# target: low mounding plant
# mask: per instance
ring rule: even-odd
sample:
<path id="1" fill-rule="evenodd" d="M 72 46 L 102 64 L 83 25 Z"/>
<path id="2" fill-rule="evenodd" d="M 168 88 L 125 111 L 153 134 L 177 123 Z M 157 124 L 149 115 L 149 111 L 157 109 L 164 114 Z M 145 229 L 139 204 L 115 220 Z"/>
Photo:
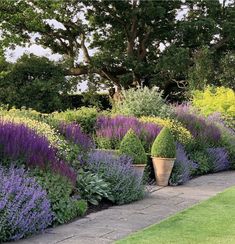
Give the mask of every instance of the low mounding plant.
<path id="1" fill-rule="evenodd" d="M 170 158 L 175 158 L 176 156 L 176 147 L 174 139 L 170 131 L 167 127 L 164 127 L 156 138 L 152 146 L 151 150 L 151 154 L 153 157 Z"/>
<path id="2" fill-rule="evenodd" d="M 82 169 L 80 169 L 78 174 L 76 186 L 81 197 L 86 200 L 90 203 L 94 205 L 98 205 L 101 200 L 104 199 L 113 200 L 112 194 L 111 193 L 110 184 L 104 181 L 100 176 L 89 171 L 85 171 Z"/>
<path id="3" fill-rule="evenodd" d="M 129 203 L 133 201 L 138 200 L 144 197 L 145 192 L 145 188 L 144 184 L 142 180 L 142 176 L 137 173 L 133 167 L 132 159 L 124 155 L 120 156 L 110 152 L 100 151 L 96 151 L 89 153 L 88 157 L 84 159 L 84 166 L 88 168 L 92 172 L 97 174 L 104 179 L 105 182 L 109 183 L 111 192 L 113 198 L 113 202 L 117 204 L 122 204 Z"/>
<path id="4" fill-rule="evenodd" d="M 190 153 L 190 158 L 198 165 L 197 169 L 192 173 L 196 175 L 202 175 L 211 172 L 213 172 L 213 164 L 211 158 L 207 152 L 206 150 L 197 150 Z"/>
<path id="5" fill-rule="evenodd" d="M 46 191 L 42 189 L 42 187 L 32 178 L 28 176 L 26 172 L 22 168 L 18 169 L 12 166 L 7 170 L 0 166 L 0 242 L 11 240 L 16 240 L 41 231 L 43 230 L 52 223 L 53 215 Z"/>
<path id="6" fill-rule="evenodd" d="M 170 107 L 166 104 L 164 99 L 162 98 L 163 94 L 161 91 L 160 93 L 156 87 L 155 87 L 151 89 L 147 87 L 143 88 L 134 89 L 134 88 L 128 90 L 124 90 L 122 93 L 123 97 L 122 101 L 117 104 L 116 107 L 117 113 L 120 113 L 126 115 L 139 117 L 144 116 L 149 116 L 168 117 L 171 113 Z"/>
<path id="7" fill-rule="evenodd" d="M 140 140 L 132 129 L 130 129 L 126 134 L 122 140 L 120 145 L 119 150 L 120 154 L 123 154 L 128 156 L 132 158 L 134 164 L 146 164 L 147 162 L 147 157 L 144 149 L 142 145 Z"/>
<path id="8" fill-rule="evenodd" d="M 47 191 L 48 197 L 51 203 L 51 207 L 54 213 L 54 217 L 53 224 L 62 224 L 67 222 L 76 217 L 83 215 L 87 209 L 87 205 L 86 201 L 77 199 L 71 196 L 74 188 L 72 184 L 65 178 L 59 175 L 60 174 L 56 174 L 49 172 L 43 172 L 39 170 L 35 170 L 33 173 L 35 176 L 38 183 Z"/>

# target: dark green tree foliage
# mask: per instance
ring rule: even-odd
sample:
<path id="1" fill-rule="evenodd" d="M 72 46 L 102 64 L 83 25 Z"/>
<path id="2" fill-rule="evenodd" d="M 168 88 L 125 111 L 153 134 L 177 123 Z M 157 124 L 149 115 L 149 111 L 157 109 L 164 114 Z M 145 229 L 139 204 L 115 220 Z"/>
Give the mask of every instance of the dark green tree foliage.
<path id="1" fill-rule="evenodd" d="M 230 51 L 225 54 L 220 61 L 219 65 L 218 78 L 218 85 L 222 85 L 226 87 L 231 88 L 235 90 L 235 54 L 235 50 L 231 51 Z"/>
<path id="2" fill-rule="evenodd" d="M 0 47 L 0 79 L 4 77 L 5 77 L 8 72 L 9 68 L 10 70 L 10 65 L 6 60 L 4 56 L 4 53 L 2 49 Z M 1 45 L 1 41 L 0 43 Z"/>
<path id="3" fill-rule="evenodd" d="M 223 65 L 230 66 L 231 62 L 222 62 L 235 47 L 235 2 L 230 0 L 215 0 L 211 1 L 205 0 L 173 0 L 169 1 L 163 0 L 154 1 L 150 0 L 122 0 L 118 1 L 104 0 L 95 1 L 89 0 L 46 0 L 20 0 L 16 1 L 0 0 L 0 27 L 2 31 L 2 45 L 9 48 L 16 44 L 24 45 L 32 42 L 31 35 L 37 33 L 36 42 L 44 47 L 49 47 L 52 51 L 63 55 L 67 74 L 80 77 L 94 83 L 96 88 L 99 83 L 108 86 L 116 85 L 119 89 L 124 88 L 135 87 L 142 83 L 148 86 L 157 85 L 164 89 L 166 94 L 171 94 L 171 90 L 184 91 L 190 87 L 203 87 L 205 82 L 222 84 L 220 72 L 224 72 L 228 75 Z M 201 64 L 200 58 L 205 54 L 206 49 L 206 63 L 213 68 L 211 72 L 198 68 Z M 178 14 L 182 9 L 186 15 L 179 18 Z M 83 54 L 83 61 L 78 61 L 79 54 Z M 90 48 L 95 48 L 95 53 L 91 55 Z"/>
<path id="4" fill-rule="evenodd" d="M 189 68 L 189 72 L 188 79 L 190 90 L 202 90 L 213 81 L 214 77 L 213 59 L 212 52 L 207 48 L 203 48 L 195 52 L 193 56 L 194 64 L 193 66 Z"/>
<path id="5" fill-rule="evenodd" d="M 124 154 L 131 157 L 133 159 L 133 163 L 138 164 L 146 164 L 147 162 L 147 158 L 143 145 L 142 145 L 140 140 L 133 130 L 131 129 L 130 129 L 123 138 L 120 144 L 119 151 L 122 154 Z"/>
<path id="6" fill-rule="evenodd" d="M 151 155 L 155 157 L 168 158 L 175 158 L 176 156 L 176 147 L 174 139 L 170 131 L 167 127 L 164 127 L 156 138 L 152 146 L 151 151 Z"/>
<path id="7" fill-rule="evenodd" d="M 0 102 L 4 104 L 8 104 L 17 108 L 24 106 L 34 109 L 41 112 L 49 112 L 60 109 L 63 109 L 62 99 L 67 95 L 67 92 L 71 90 L 72 86 L 69 81 L 65 80 L 64 74 L 62 68 L 56 65 L 52 62 L 45 58 L 38 57 L 33 55 L 30 56 L 24 55 L 14 64 L 12 66 L 4 76 L 5 77 L 0 77 Z"/>

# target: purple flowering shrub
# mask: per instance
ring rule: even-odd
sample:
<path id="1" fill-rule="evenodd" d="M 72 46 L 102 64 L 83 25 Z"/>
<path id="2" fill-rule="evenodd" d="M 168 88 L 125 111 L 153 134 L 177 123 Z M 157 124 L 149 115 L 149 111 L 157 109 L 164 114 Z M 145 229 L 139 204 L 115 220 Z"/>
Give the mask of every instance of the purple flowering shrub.
<path id="1" fill-rule="evenodd" d="M 229 156 L 227 150 L 225 148 L 221 148 L 221 147 L 219 148 L 209 148 L 207 149 L 207 153 L 208 153 L 211 159 L 213 167 L 213 171 L 216 172 L 227 170 L 230 168 Z"/>
<path id="2" fill-rule="evenodd" d="M 144 183 L 143 183 L 141 175 L 138 174 L 133 167 L 132 159 L 126 156 L 120 156 L 110 152 L 100 151 L 93 151 L 88 154 L 88 156 L 82 160 L 84 160 L 84 167 L 86 167 L 92 172 L 97 174 L 106 182 L 110 185 L 111 194 L 113 197 L 113 202 L 119 204 L 123 204 L 138 200 L 144 197 L 145 189 Z"/>
<path id="3" fill-rule="evenodd" d="M 57 150 L 51 146 L 48 140 L 44 136 L 39 136 L 36 132 L 21 124 L 15 124 L 11 122 L 6 122 L 0 121 L 0 156 L 5 162 L 5 163 L 13 161 L 17 162 L 24 163 L 29 167 L 33 168 L 38 167 L 42 169 L 51 169 L 55 172 L 60 174 L 68 178 L 75 184 L 76 180 L 76 174 L 73 169 L 68 166 L 65 162 L 57 158 Z"/>
<path id="4" fill-rule="evenodd" d="M 8 170 L 7 170 L 0 166 L 0 242 L 11 240 L 16 240 L 32 234 L 39 232 L 43 230 L 52 223 L 53 215 L 46 191 L 42 189 L 42 187 L 37 184 L 34 179 L 27 176 L 26 172 L 22 168 L 18 169 L 11 166 Z"/>
<path id="5" fill-rule="evenodd" d="M 214 123 L 202 116 L 197 115 L 196 112 L 191 111 L 189 106 L 185 105 L 182 105 L 175 107 L 175 111 L 176 117 L 191 133 L 193 135 L 194 139 L 198 144 L 209 145 L 217 145 L 221 138 L 221 133 L 219 129 Z"/>
<path id="6" fill-rule="evenodd" d="M 169 181 L 170 185 L 178 185 L 183 184 L 190 180 L 190 179 L 192 176 L 192 172 L 196 170 L 198 166 L 196 162 L 195 164 L 191 159 L 190 161 L 189 157 L 186 152 L 184 146 L 180 145 L 182 144 L 177 144 L 176 151 L 176 158 L 172 172 L 171 176 Z"/>
<path id="7" fill-rule="evenodd" d="M 98 117 L 96 124 L 96 133 L 97 143 L 100 148 L 109 149 L 118 149 L 121 141 L 127 132 L 128 132 L 131 128 L 140 139 L 146 151 L 149 151 L 152 143 L 161 130 L 161 128 L 154 123 L 148 123 L 140 122 L 137 118 L 133 117 L 128 117 L 119 115 L 119 116 L 112 117 L 102 116 Z"/>
<path id="8" fill-rule="evenodd" d="M 88 150 L 94 147 L 94 144 L 91 138 L 83 132 L 81 128 L 78 124 L 74 122 L 72 123 L 68 123 L 62 122 L 58 127 L 59 131 L 65 138 L 67 140 L 77 145 L 83 150 Z"/>

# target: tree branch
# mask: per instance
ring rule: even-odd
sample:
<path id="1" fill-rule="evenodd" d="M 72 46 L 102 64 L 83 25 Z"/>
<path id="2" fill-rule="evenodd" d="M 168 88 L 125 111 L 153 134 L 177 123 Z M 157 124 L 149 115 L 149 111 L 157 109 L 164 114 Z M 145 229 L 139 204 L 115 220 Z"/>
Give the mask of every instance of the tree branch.
<path id="1" fill-rule="evenodd" d="M 134 49 L 134 44 L 137 34 L 137 17 L 135 13 L 134 14 L 134 10 L 133 12 L 133 15 L 131 23 L 131 27 L 129 33 L 127 35 L 128 40 L 127 45 L 127 55 L 129 56 L 133 55 Z M 133 6 L 132 10 L 133 10 L 136 8 L 137 4 L 137 0 L 134 0 L 133 2 Z"/>
<path id="2" fill-rule="evenodd" d="M 84 62 L 86 63 L 90 63 L 91 61 L 91 59 L 86 46 L 85 45 L 85 36 L 82 32 L 81 37 L 81 45 L 80 43 L 81 47 L 81 48 L 83 52 L 84 58 Z"/>
<path id="3" fill-rule="evenodd" d="M 69 69 L 66 73 L 67 75 L 76 76 L 84 75 L 88 74 L 89 70 L 88 66 L 84 66 L 80 67 L 74 67 Z"/>

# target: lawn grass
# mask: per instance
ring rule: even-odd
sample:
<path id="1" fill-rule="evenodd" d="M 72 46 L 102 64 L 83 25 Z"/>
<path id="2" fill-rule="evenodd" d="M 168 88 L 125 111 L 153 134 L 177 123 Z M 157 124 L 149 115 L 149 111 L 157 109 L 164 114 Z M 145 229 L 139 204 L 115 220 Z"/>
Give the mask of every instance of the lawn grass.
<path id="1" fill-rule="evenodd" d="M 116 242 L 116 244 L 133 244 L 131 243 L 140 244 L 144 243 L 153 244 L 166 244 L 170 243 L 185 244 L 235 244 L 235 186 L 227 190 L 208 200 L 192 207 L 192 208 L 185 210 L 169 218 L 158 224 L 153 225 L 134 234 L 122 240 Z"/>

